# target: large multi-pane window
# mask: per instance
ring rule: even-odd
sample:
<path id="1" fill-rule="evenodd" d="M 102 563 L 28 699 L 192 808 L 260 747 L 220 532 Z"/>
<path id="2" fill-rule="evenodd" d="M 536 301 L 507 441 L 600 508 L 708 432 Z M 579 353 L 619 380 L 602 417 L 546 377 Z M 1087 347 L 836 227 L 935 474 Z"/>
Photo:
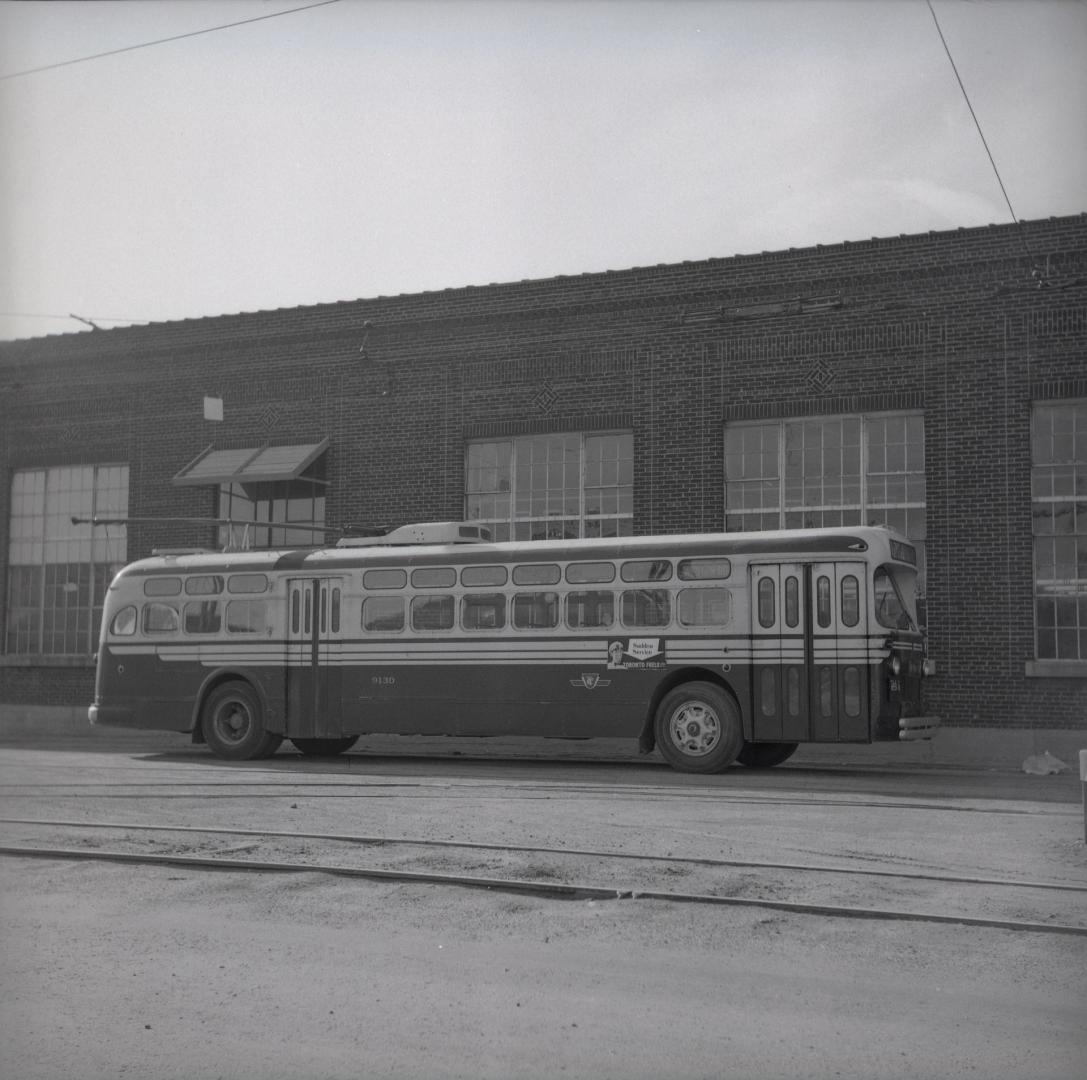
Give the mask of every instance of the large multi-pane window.
<path id="1" fill-rule="evenodd" d="M 886 524 L 919 541 L 925 536 L 924 428 L 921 414 L 888 414 L 730 424 L 725 431 L 726 523 L 727 531 Z"/>
<path id="2" fill-rule="evenodd" d="M 1035 604 L 1038 660 L 1087 660 L 1087 401 L 1035 406 L 1033 414 L 1032 443 L 1032 501 Z"/>
<path id="3" fill-rule="evenodd" d="M 918 544 L 922 584 L 926 508 L 923 416 L 918 413 L 890 413 L 731 424 L 725 430 L 726 531 L 885 524 L 907 535 Z"/>
<path id="4" fill-rule="evenodd" d="M 465 518 L 489 526 L 497 539 L 529 540 L 630 535 L 633 521 L 633 439 L 630 433 L 587 434 L 565 433 L 473 442 L 467 451 Z"/>
<path id="5" fill-rule="evenodd" d="M 127 532 L 123 523 L 100 526 L 72 522 L 72 518 L 127 517 L 129 473 L 127 465 L 83 465 L 17 470 L 12 479 L 5 649 L 9 654 L 32 655 L 86 654 L 94 652 L 104 598 L 111 578 L 124 563 L 127 555 Z"/>

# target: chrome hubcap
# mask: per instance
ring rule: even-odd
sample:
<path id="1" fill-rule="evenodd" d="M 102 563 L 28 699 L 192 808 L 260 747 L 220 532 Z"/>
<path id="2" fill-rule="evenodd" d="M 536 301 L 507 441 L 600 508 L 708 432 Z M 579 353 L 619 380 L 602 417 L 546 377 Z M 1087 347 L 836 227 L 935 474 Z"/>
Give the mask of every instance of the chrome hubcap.
<path id="1" fill-rule="evenodd" d="M 673 713 L 669 722 L 669 733 L 674 745 L 684 753 L 691 756 L 703 756 L 711 752 L 717 744 L 721 735 L 720 721 L 715 711 L 703 702 L 692 701 L 684 704 Z"/>

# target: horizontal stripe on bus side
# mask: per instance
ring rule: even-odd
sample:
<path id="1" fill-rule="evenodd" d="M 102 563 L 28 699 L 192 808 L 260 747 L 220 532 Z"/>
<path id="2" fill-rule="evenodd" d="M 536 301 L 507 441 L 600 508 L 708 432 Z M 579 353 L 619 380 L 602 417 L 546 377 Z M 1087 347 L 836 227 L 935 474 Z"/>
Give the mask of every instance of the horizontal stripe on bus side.
<path id="1" fill-rule="evenodd" d="M 324 644 L 319 653 L 323 663 L 363 662 L 373 664 L 391 661 L 425 664 L 502 663 L 606 664 L 609 639 L 592 642 L 500 642 L 456 643 L 433 641 L 421 643 L 387 642 L 332 642 Z M 236 645 L 201 643 L 169 645 L 132 645 L 110 649 L 116 659 L 157 656 L 162 662 L 199 662 L 206 665 L 242 663 L 310 665 L 310 645 L 298 643 L 288 646 L 281 643 L 250 642 Z M 665 641 L 662 652 L 650 655 L 644 659 L 673 666 L 685 663 L 721 664 L 752 663 L 759 665 L 804 664 L 807 656 L 802 646 L 724 647 L 713 641 Z M 876 663 L 885 659 L 891 650 L 858 642 L 847 645 L 828 642 L 815 645 L 812 659 L 815 664 Z M 640 660 L 627 656 L 625 665 L 637 664 Z"/>

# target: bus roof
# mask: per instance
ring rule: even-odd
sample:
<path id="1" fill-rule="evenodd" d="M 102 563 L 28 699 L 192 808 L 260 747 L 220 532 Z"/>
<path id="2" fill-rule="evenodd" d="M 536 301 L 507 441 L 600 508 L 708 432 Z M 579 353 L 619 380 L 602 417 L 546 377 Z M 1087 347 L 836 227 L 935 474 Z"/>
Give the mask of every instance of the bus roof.
<path id="1" fill-rule="evenodd" d="M 732 533 L 704 533 L 555 540 L 333 547 L 316 547 L 200 553 L 166 553 L 129 564 L 120 574 L 296 571 L 327 573 L 359 566 L 414 565 L 439 563 L 472 564 L 518 561 L 535 562 L 614 558 L 719 556 L 730 557 L 812 557 L 870 553 L 887 561 L 916 565 L 916 547 L 901 534 L 884 526 L 850 527 Z"/>

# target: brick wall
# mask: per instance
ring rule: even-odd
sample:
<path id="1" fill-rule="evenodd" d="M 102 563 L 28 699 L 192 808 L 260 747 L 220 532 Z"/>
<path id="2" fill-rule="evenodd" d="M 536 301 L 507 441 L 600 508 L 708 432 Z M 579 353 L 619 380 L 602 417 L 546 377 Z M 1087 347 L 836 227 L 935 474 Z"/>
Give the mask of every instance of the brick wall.
<path id="1" fill-rule="evenodd" d="M 1024 667 L 1033 657 L 1029 433 L 1031 401 L 1087 397 L 1087 215 L 619 271 L 58 336 L 0 345 L 0 525 L 0 562 L 5 570 L 10 470 L 27 466 L 119 460 L 130 463 L 130 515 L 211 515 L 217 511 L 211 490 L 171 486 L 170 479 L 205 447 L 330 440 L 328 522 L 400 523 L 462 516 L 464 445 L 468 438 L 524 432 L 632 428 L 636 458 L 635 529 L 640 533 L 719 529 L 723 522 L 723 425 L 728 420 L 825 415 L 884 409 L 922 409 L 925 417 L 931 650 L 941 671 L 929 684 L 929 705 L 949 723 L 1009 727 L 1087 727 L 1087 678 L 1027 678 Z M 92 693 L 90 668 L 38 668 L 0 666 L 0 702 L 84 703 Z M 130 526 L 130 558 L 161 545 L 209 544 L 207 526 Z M 224 398 L 225 423 L 203 420 L 204 395 Z M 1031 274 L 1036 265 L 1047 274 L 1043 288 Z"/>

